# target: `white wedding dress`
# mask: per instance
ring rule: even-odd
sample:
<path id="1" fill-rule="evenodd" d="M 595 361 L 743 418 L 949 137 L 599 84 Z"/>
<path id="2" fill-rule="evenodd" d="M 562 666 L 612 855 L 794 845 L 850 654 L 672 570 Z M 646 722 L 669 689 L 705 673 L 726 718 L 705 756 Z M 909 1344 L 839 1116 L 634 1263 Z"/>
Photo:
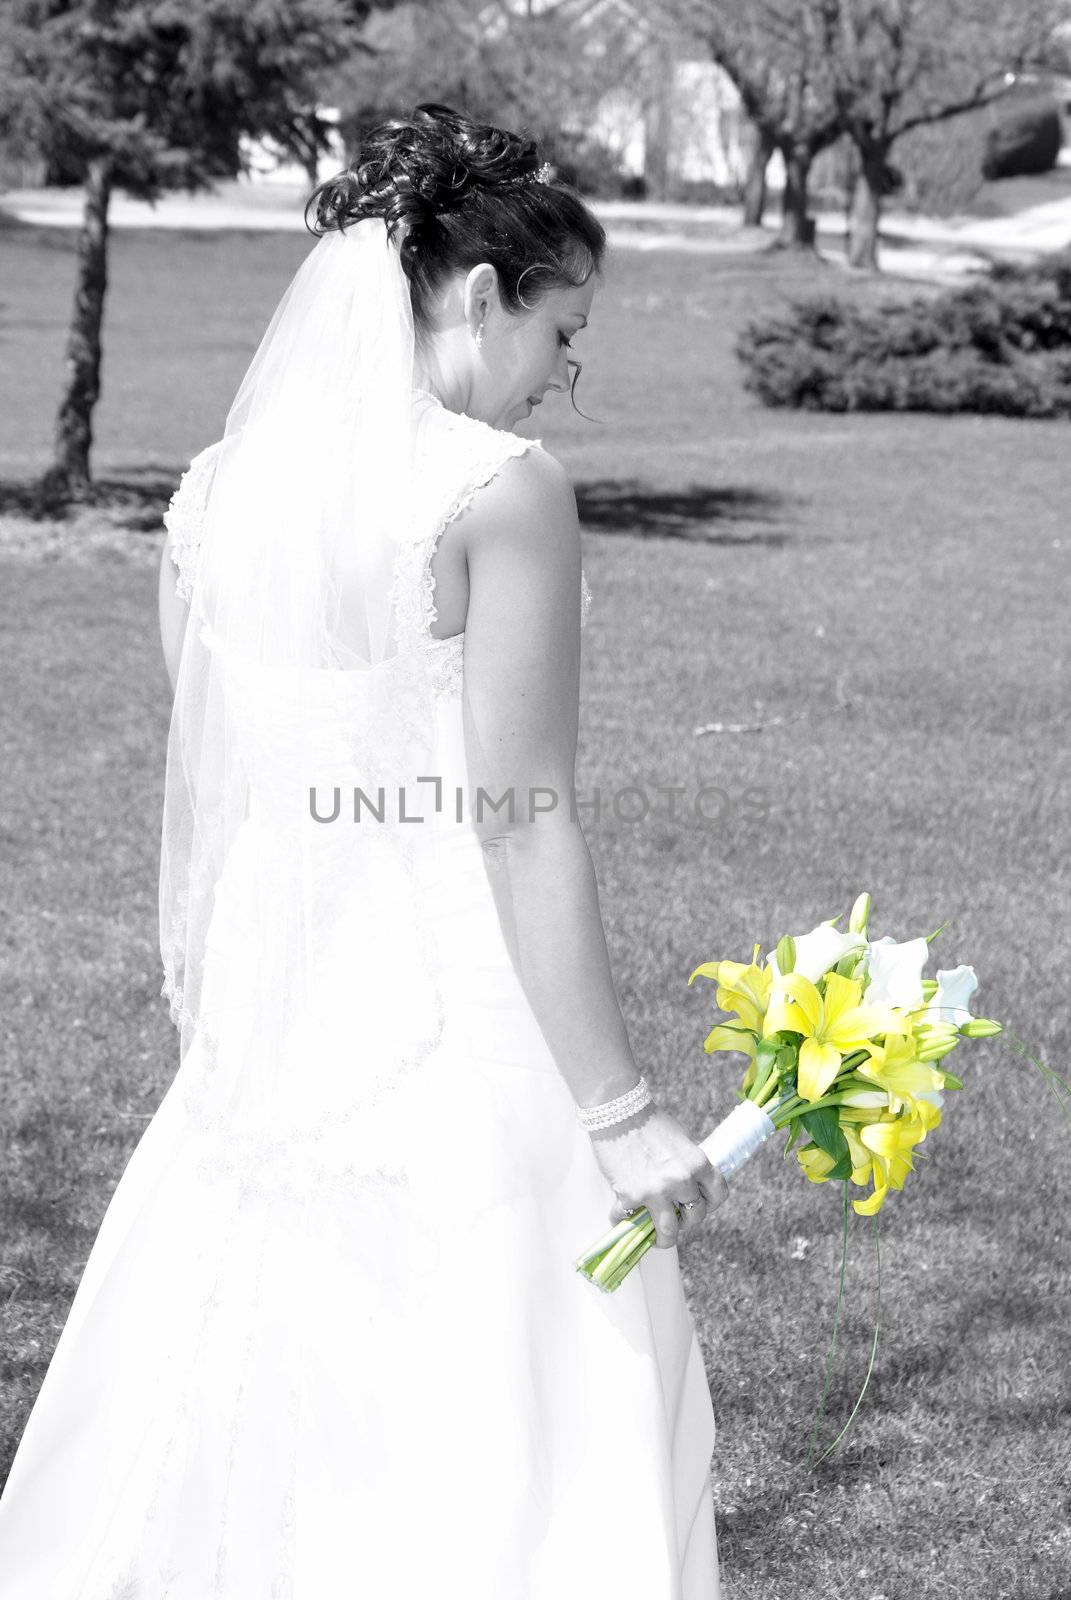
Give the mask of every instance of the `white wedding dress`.
<path id="1" fill-rule="evenodd" d="M 253 1025 L 242 1000 L 259 955 L 254 884 L 271 870 L 270 780 L 285 783 L 286 708 L 252 731 L 253 766 L 264 781 L 215 891 L 203 1009 L 215 1019 L 210 1051 L 198 1036 L 117 1185 L 0 1500 L 1 1600 L 715 1600 L 719 1593 L 710 1468 L 715 1418 L 676 1250 L 651 1249 L 615 1294 L 600 1294 L 573 1265 L 608 1227 L 612 1194 L 510 962 L 475 832 L 454 820 L 451 799 L 415 842 L 421 903 L 396 903 L 387 882 L 369 917 L 369 880 L 355 890 L 353 945 L 343 944 L 334 1009 L 311 1018 L 304 1047 L 347 1069 L 308 1116 L 300 1085 L 284 1091 L 267 1120 L 253 1087 L 227 1079 L 228 1044 Z M 404 724 L 406 694 L 432 696 L 433 748 L 420 752 L 424 771 L 466 791 L 461 689 L 465 638 L 433 639 L 430 561 L 439 531 L 509 457 L 538 446 L 417 396 L 426 509 L 424 536 L 400 548 L 397 589 L 410 645 L 424 668 L 381 709 Z M 408 1051 L 409 1038 L 429 1038 L 419 985 L 392 969 L 367 935 L 393 917 L 416 918 L 437 956 L 442 1006 L 430 1028 L 431 1047 Z M 213 464 L 206 451 L 186 474 L 168 517 L 180 586 L 188 595 L 196 581 L 198 510 Z M 325 749 L 344 735 L 354 673 L 325 673 L 317 683 Z M 356 1019 L 383 1043 L 377 1059 L 363 1046 L 360 1095 L 351 1091 Z"/>

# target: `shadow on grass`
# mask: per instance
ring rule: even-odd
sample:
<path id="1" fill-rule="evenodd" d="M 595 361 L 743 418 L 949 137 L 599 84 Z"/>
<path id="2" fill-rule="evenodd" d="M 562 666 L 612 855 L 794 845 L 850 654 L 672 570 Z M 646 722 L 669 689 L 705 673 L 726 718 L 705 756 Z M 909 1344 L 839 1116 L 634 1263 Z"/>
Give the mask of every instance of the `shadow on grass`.
<path id="1" fill-rule="evenodd" d="M 106 512 L 131 530 L 159 532 L 163 514 L 185 468 L 171 469 L 154 464 L 139 469 L 118 469 L 121 475 L 96 479 L 83 499 L 73 500 L 55 495 L 41 479 L 0 479 L 0 515 L 17 515 L 30 520 L 64 521 L 70 516 L 88 509 Z"/>
<path id="2" fill-rule="evenodd" d="M 693 485 L 681 490 L 651 488 L 634 479 L 599 479 L 577 485 L 579 519 L 588 530 L 607 533 L 624 532 L 725 545 L 763 545 L 781 548 L 791 537 L 783 526 L 757 530 L 753 525 L 783 522 L 787 499 L 778 493 L 750 487 Z M 184 470 L 153 463 L 140 468 L 117 468 L 117 474 L 95 480 L 85 498 L 74 502 L 55 497 L 40 479 L 0 479 L 0 515 L 18 515 L 31 520 L 61 521 L 86 508 L 103 511 L 133 530 L 159 532 L 162 516 Z M 735 530 L 733 524 L 750 525 Z"/>
<path id="3" fill-rule="evenodd" d="M 580 522 L 589 530 L 608 533 L 625 532 L 727 545 L 758 544 L 780 547 L 788 543 L 789 535 L 782 527 L 765 531 L 732 531 L 732 523 L 775 523 L 783 517 L 786 501 L 779 493 L 749 487 L 696 485 L 680 490 L 650 488 L 635 479 L 601 479 L 578 483 L 576 491 Z"/>

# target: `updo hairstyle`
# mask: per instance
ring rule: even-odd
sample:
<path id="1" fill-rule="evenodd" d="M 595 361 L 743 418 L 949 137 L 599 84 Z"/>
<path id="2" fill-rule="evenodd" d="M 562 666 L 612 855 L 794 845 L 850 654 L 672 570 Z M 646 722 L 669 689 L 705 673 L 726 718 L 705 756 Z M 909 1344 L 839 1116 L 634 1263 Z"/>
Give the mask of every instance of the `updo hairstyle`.
<path id="1" fill-rule="evenodd" d="M 401 228 L 400 256 L 410 284 L 415 330 L 426 335 L 431 329 L 431 307 L 447 279 L 486 261 L 496 268 L 502 302 L 510 313 L 531 309 L 548 290 L 580 286 L 600 268 L 606 242 L 604 229 L 575 190 L 542 169 L 535 141 L 499 127 L 479 123 L 442 104 L 421 103 L 409 118 L 385 120 L 364 134 L 357 158 L 349 168 L 316 188 L 306 206 L 306 225 L 318 235 L 370 217 L 383 217 L 391 240 Z"/>

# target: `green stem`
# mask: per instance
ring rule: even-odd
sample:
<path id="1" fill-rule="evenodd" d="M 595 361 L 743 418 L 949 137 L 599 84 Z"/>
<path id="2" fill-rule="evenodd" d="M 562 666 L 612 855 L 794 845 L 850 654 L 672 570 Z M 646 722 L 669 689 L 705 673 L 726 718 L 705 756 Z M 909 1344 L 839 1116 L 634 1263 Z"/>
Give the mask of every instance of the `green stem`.
<path id="1" fill-rule="evenodd" d="M 805 1103 L 798 1096 L 792 1095 L 778 1105 L 770 1115 L 775 1127 L 784 1128 L 793 1119 L 797 1112 Z"/>
<path id="2" fill-rule="evenodd" d="M 832 1443 L 812 1465 L 817 1466 L 833 1452 L 844 1438 L 858 1411 L 864 1397 L 874 1368 L 880 1327 L 881 1297 L 881 1275 L 878 1218 L 875 1214 L 871 1219 L 875 1245 L 877 1272 L 875 1327 L 868 1367 L 862 1388 L 845 1425 Z M 845 1197 L 847 1203 L 847 1185 L 845 1185 Z"/>
<path id="3" fill-rule="evenodd" d="M 778 1091 L 778 1079 L 776 1074 L 771 1074 L 770 1078 L 763 1084 L 759 1092 L 754 1098 L 754 1103 L 763 1108 L 767 1106 L 769 1101 L 775 1097 Z"/>
<path id="4" fill-rule="evenodd" d="M 830 1344 L 827 1357 L 823 1386 L 805 1466 L 807 1471 L 812 1469 L 821 1423 L 824 1417 L 837 1341 L 840 1319 L 843 1306 L 849 1222 L 849 1199 L 848 1184 L 843 1183 L 843 1194 L 842 1258 L 840 1269 L 838 1295 Z"/>
<path id="5" fill-rule="evenodd" d="M 1041 1074 L 1047 1086 L 1056 1099 L 1063 1115 L 1071 1127 L 1071 1117 L 1068 1113 L 1067 1107 L 1061 1094 L 1071 1100 L 1071 1086 L 1056 1071 L 1039 1060 L 1018 1036 L 1008 1031 L 1006 1024 L 1002 1024 L 1005 1041 L 1032 1063 Z"/>

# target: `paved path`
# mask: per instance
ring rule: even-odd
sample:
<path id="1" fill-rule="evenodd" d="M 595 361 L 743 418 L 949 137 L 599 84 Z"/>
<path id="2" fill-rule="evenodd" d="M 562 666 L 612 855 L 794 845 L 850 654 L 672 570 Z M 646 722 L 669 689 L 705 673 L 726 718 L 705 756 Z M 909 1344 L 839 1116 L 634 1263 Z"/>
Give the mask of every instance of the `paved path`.
<path id="1" fill-rule="evenodd" d="M 1071 246 L 1071 195 L 1004 218 L 939 220 L 889 211 L 883 219 L 881 261 L 885 273 L 944 281 L 983 269 L 994 256 L 1019 261 Z M 187 230 L 221 229 L 302 231 L 305 190 L 283 185 L 255 184 L 239 181 L 223 182 L 214 194 L 167 194 L 155 206 L 117 193 L 110 206 L 110 220 L 113 228 L 148 227 Z M 760 229 L 741 226 L 737 207 L 597 200 L 591 206 L 606 226 L 610 244 L 617 249 L 666 250 L 721 254 L 748 254 L 766 246 L 776 233 L 776 222 Z M 82 197 L 77 189 L 38 189 L 0 193 L 0 208 L 27 224 L 67 227 L 79 226 Z M 844 225 L 842 217 L 827 213 L 818 217 L 819 250 L 831 259 L 844 259 Z"/>

